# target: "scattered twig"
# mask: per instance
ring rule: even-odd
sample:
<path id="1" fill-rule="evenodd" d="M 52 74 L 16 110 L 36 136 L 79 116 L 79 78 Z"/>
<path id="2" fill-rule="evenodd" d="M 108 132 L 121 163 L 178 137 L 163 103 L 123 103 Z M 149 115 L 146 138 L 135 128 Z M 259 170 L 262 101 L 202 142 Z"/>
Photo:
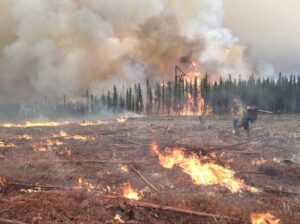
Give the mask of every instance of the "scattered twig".
<path id="1" fill-rule="evenodd" d="M 129 165 L 130 168 L 140 176 L 142 180 L 146 183 L 153 189 L 157 192 L 159 193 L 158 189 L 149 182 L 140 172 L 131 165 Z"/>

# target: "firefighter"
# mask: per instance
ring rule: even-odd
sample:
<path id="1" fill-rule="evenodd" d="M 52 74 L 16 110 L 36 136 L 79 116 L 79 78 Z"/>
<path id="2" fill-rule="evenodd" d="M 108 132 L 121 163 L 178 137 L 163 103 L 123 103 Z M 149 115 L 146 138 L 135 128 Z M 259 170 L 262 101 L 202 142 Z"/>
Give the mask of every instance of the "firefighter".
<path id="1" fill-rule="evenodd" d="M 257 119 L 259 110 L 255 107 L 251 107 L 251 106 L 244 107 L 244 106 L 239 100 L 235 99 L 234 98 L 231 111 L 233 116 L 233 132 L 236 136 L 240 136 L 239 128 L 243 128 L 244 129 L 246 133 L 248 138 L 251 138 L 250 129 L 250 123 L 255 123 L 255 122 Z"/>
<path id="2" fill-rule="evenodd" d="M 233 116 L 233 134 L 236 134 L 234 135 L 238 136 L 240 135 L 239 128 L 239 121 L 241 121 L 244 112 L 243 105 L 238 99 L 234 99 L 233 102 L 231 110 L 231 112 Z"/>
<path id="3" fill-rule="evenodd" d="M 255 123 L 257 119 L 259 110 L 256 107 L 252 106 L 248 106 L 247 105 L 246 110 L 243 115 L 242 124 L 242 126 L 246 132 L 248 138 L 251 138 L 250 129 L 250 123 Z"/>

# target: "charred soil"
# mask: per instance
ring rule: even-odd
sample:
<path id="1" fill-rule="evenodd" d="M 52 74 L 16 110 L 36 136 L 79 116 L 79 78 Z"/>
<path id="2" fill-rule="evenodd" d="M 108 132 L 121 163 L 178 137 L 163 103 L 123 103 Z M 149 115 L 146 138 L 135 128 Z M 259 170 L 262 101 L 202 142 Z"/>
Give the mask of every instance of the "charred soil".
<path id="1" fill-rule="evenodd" d="M 300 116 L 261 116 L 252 127 L 252 140 L 248 139 L 244 133 L 239 137 L 233 136 L 230 117 L 221 116 L 193 117 L 166 117 L 153 117 L 133 118 L 120 122 L 112 120 L 84 125 L 74 122 L 54 126 L 20 127 L 0 127 L 0 220 L 15 220 L 26 223 L 251 223 L 250 217 L 251 213 L 271 213 L 284 224 L 299 224 L 300 215 Z M 192 156 L 197 157 L 202 164 L 214 163 L 232 171 L 235 178 L 243 181 L 244 184 L 258 191 L 243 190 L 239 192 L 232 192 L 223 184 L 195 184 L 190 175 L 177 165 L 169 169 L 163 167 L 158 157 L 150 148 L 154 141 L 162 154 L 167 146 L 171 151 L 175 148 L 182 148 L 186 157 Z M 123 198 L 124 183 L 129 183 L 138 192 L 139 200 L 135 201 Z M 185 213 L 177 209 L 215 215 L 221 217 L 212 217 Z M 161 206 L 156 208 L 137 203 L 145 203 Z M 163 209 L 171 207 L 176 209 Z"/>

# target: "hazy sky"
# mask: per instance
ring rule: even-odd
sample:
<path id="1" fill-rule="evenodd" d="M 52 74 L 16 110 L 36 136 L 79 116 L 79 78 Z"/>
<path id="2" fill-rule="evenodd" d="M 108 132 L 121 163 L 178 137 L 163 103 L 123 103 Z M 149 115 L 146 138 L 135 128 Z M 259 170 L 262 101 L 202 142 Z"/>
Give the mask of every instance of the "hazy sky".
<path id="1" fill-rule="evenodd" d="M 249 52 L 252 58 L 261 61 L 269 62 L 274 65 L 276 72 L 280 71 L 288 73 L 300 73 L 300 0 L 252 0 L 248 1 L 242 0 L 224 0 L 225 15 L 224 22 L 226 27 L 232 29 L 233 33 L 240 38 L 241 42 L 249 47 Z"/>

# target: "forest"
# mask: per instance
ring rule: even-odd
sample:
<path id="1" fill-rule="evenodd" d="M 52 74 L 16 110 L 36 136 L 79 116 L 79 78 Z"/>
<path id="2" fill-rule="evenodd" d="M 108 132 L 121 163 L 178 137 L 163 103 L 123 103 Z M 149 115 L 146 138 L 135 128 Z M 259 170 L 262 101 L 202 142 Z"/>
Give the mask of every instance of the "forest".
<path id="1" fill-rule="evenodd" d="M 115 84 L 112 89 L 104 93 L 100 96 L 93 95 L 87 90 L 84 97 L 76 101 L 67 96 L 63 96 L 61 100 L 55 101 L 49 99 L 45 96 L 43 99 L 30 104 L 23 105 L 22 103 L 9 103 L 1 104 L 0 111 L 1 117 L 13 119 L 18 118 L 34 118 L 42 115 L 50 118 L 81 117 L 101 114 L 103 112 L 114 113 L 133 112 L 138 114 L 153 115 L 192 115 L 217 114 L 227 114 L 230 110 L 232 100 L 236 98 L 240 100 L 246 105 L 256 106 L 260 109 L 270 111 L 274 113 L 295 114 L 300 112 L 300 75 L 295 75 L 285 76 L 280 73 L 278 77 L 274 78 L 256 78 L 252 75 L 247 80 L 237 79 L 232 79 L 230 74 L 227 79 L 220 77 L 218 81 L 210 82 L 208 74 L 202 78 L 196 76 L 192 78 L 183 80 L 175 77 L 175 81 L 163 82 L 162 83 L 146 80 L 146 83 L 138 83 L 131 87 L 118 89 Z"/>
<path id="2" fill-rule="evenodd" d="M 279 74 L 278 79 L 270 78 L 256 78 L 252 76 L 247 80 L 233 80 L 229 74 L 227 81 L 221 78 L 217 81 L 213 82 L 209 81 L 208 75 L 201 79 L 196 76 L 193 80 L 183 82 L 175 77 L 175 82 L 159 83 L 150 84 L 147 79 L 145 91 L 143 93 L 140 82 L 132 88 L 118 90 L 115 85 L 113 89 L 104 94 L 98 99 L 92 95 L 86 94 L 88 104 L 90 104 L 91 111 L 97 111 L 102 109 L 111 110 L 115 112 L 126 111 L 131 111 L 137 113 L 145 113 L 148 115 L 163 115 L 186 114 L 195 115 L 212 113 L 219 114 L 225 114 L 229 112 L 232 101 L 235 98 L 239 99 L 246 105 L 252 105 L 262 109 L 277 113 L 295 114 L 300 112 L 300 76 L 292 75 L 289 77 Z"/>

